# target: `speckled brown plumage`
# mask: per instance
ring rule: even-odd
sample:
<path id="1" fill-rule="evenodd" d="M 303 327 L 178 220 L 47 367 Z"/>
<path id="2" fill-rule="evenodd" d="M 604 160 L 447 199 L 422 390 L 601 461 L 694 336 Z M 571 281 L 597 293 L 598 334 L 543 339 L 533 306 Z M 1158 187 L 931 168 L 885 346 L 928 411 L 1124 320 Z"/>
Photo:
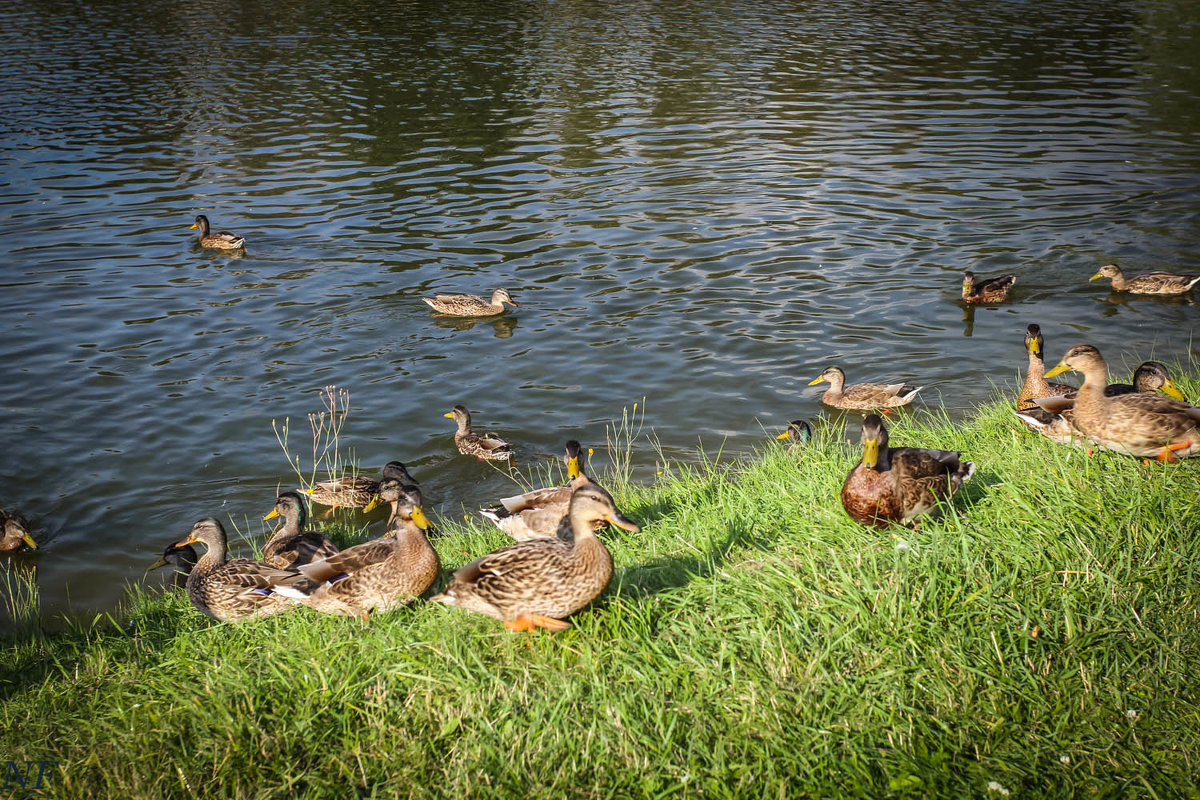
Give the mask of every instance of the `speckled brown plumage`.
<path id="1" fill-rule="evenodd" d="M 187 539 L 176 543 L 178 547 L 199 543 L 207 548 L 190 573 L 186 586 L 189 598 L 194 606 L 206 614 L 220 621 L 230 621 L 253 617 L 268 616 L 285 611 L 296 606 L 295 602 L 274 592 L 273 583 L 296 577 L 294 573 L 290 573 L 250 559 L 226 560 L 227 541 L 225 530 L 219 521 L 212 517 L 198 520 Z"/>
<path id="2" fill-rule="evenodd" d="M 961 298 L 963 302 L 970 304 L 993 304 L 1007 301 L 1016 282 L 1016 276 L 1012 274 L 1001 275 L 996 277 L 977 281 L 972 271 L 966 271 L 963 278 Z"/>
<path id="3" fill-rule="evenodd" d="M 1024 339 L 1028 362 L 1025 381 L 1017 401 L 1017 410 L 1026 411 L 1039 407 L 1032 399 L 1075 393 L 1075 387 L 1068 385 L 1048 382 L 1045 377 L 1045 368 L 1043 355 L 1045 346 L 1039 325 L 1029 324 Z"/>
<path id="4" fill-rule="evenodd" d="M 366 508 L 377 498 L 380 482 L 366 475 L 361 474 L 328 481 L 318 482 L 306 491 L 312 501 L 333 509 L 341 507 L 350 508 Z M 382 468 L 382 479 L 396 479 L 404 485 L 419 484 L 408 472 L 404 463 L 397 461 L 390 461 Z"/>
<path id="5" fill-rule="evenodd" d="M 810 386 L 827 380 L 832 386 L 822 395 L 822 402 L 833 407 L 857 410 L 870 410 L 907 405 L 913 400 L 922 387 L 913 388 L 903 383 L 892 384 L 866 383 L 845 386 L 845 373 L 841 368 L 835 366 L 826 368 L 815 380 L 808 382 Z"/>
<path id="6" fill-rule="evenodd" d="M 27 547 L 34 549 L 38 548 L 36 542 L 31 536 L 29 523 L 24 517 L 17 513 L 0 510 L 0 551 L 12 551 Z"/>
<path id="7" fill-rule="evenodd" d="M 518 306 L 512 299 L 506 289 L 501 288 L 493 291 L 490 301 L 479 296 L 466 294 L 446 295 L 438 295 L 432 298 L 422 298 L 422 300 L 436 311 L 445 315 L 467 317 L 493 316 L 503 313 L 505 302 L 515 307 Z"/>
<path id="8" fill-rule="evenodd" d="M 842 506 L 852 518 L 865 525 L 883 527 L 894 522 L 907 523 L 934 510 L 938 501 L 947 499 L 973 474 L 974 464 L 962 462 L 957 452 L 917 448 L 889 448 L 887 431 L 878 415 L 870 414 L 864 421 L 861 439 L 864 445 L 864 458 L 848 473 L 841 492 Z"/>
<path id="9" fill-rule="evenodd" d="M 1200 453 L 1200 409 L 1170 398 L 1155 394 L 1137 393 L 1108 396 L 1104 391 L 1107 373 L 1105 361 L 1097 349 L 1091 345 L 1081 344 L 1070 348 L 1055 368 L 1048 373 L 1048 378 L 1070 369 L 1084 374 L 1084 381 L 1074 401 L 1074 421 L 1078 428 L 1103 448 L 1143 458 L 1158 458 L 1169 462 Z"/>
<path id="10" fill-rule="evenodd" d="M 465 455 L 470 455 L 486 460 L 509 460 L 512 456 L 511 447 L 501 439 L 489 433 L 480 434 L 473 431 L 470 412 L 465 406 L 457 405 L 443 416 L 454 419 L 456 424 L 455 442 L 459 451 Z"/>
<path id="11" fill-rule="evenodd" d="M 1089 280 L 1107 278 L 1111 280 L 1113 291 L 1138 294 L 1165 295 L 1182 294 L 1191 290 L 1200 280 L 1200 276 L 1181 275 L 1162 271 L 1155 271 L 1141 274 L 1131 278 L 1126 278 L 1118 264 L 1109 264 L 1102 267 Z"/>
<path id="12" fill-rule="evenodd" d="M 557 536 L 568 513 L 571 496 L 575 489 L 592 482 L 584 472 L 582 448 L 578 442 L 573 440 L 566 443 L 564 459 L 567 466 L 570 482 L 566 485 L 539 489 L 519 495 L 500 499 L 498 504 L 480 512 L 516 541 Z"/>
<path id="13" fill-rule="evenodd" d="M 443 593 L 433 597 L 435 601 L 457 606 L 502 620 L 513 630 L 524 629 L 521 621 L 533 619 L 535 626 L 552 628 L 565 627 L 561 619 L 585 606 L 604 590 L 612 576 L 612 558 L 594 530 L 606 522 L 634 532 L 641 529 L 622 515 L 607 492 L 595 484 L 585 484 L 574 491 L 570 503 L 569 518 L 573 539 L 547 538 L 517 543 L 489 554 L 458 569 Z"/>
<path id="14" fill-rule="evenodd" d="M 303 497 L 297 491 L 287 491 L 279 494 L 274 509 L 262 518 L 266 521 L 280 516 L 286 521 L 268 540 L 263 549 L 263 561 L 273 566 L 288 569 L 331 557 L 338 552 L 338 547 L 321 532 L 305 530 L 308 515 Z"/>
<path id="15" fill-rule="evenodd" d="M 312 582 L 307 584 L 292 583 L 291 587 L 301 590 L 295 594 L 290 587 L 279 587 L 281 591 L 320 611 L 351 616 L 364 616 L 372 611 L 383 612 L 410 602 L 429 588 L 437 576 L 440 568 L 439 557 L 423 534 L 430 524 L 423 511 L 421 493 L 415 485 L 403 486 L 396 479 L 385 479 L 380 486 L 380 496 L 392 506 L 392 523 L 384 537 L 348 548 L 325 560 L 301 566 L 297 570 Z"/>
<path id="16" fill-rule="evenodd" d="M 244 237 L 226 231 L 210 232 L 210 223 L 205 215 L 198 215 L 190 229 L 200 229 L 198 241 L 202 248 L 236 250 L 244 247 L 245 241 Z"/>

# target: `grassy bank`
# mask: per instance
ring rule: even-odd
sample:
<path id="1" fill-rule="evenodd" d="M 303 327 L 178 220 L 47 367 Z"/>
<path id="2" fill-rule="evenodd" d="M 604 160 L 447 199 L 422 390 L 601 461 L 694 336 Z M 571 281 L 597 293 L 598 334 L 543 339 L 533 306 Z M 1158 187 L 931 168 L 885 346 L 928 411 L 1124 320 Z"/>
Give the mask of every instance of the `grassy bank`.
<path id="1" fill-rule="evenodd" d="M 28 636 L 0 653 L 0 749 L 7 759 L 62 763 L 47 796 L 82 797 L 286 796 L 659 797 L 1197 796 L 1200 773 L 1200 561 L 1199 458 L 1173 468 L 1055 446 L 1023 430 L 1006 407 L 993 406 L 967 425 L 907 418 L 892 425 L 893 443 L 958 448 L 980 468 L 949 514 L 916 530 L 865 530 L 843 515 L 836 492 L 857 455 L 830 434 L 795 456 L 773 446 L 744 464 L 668 471 L 653 487 L 617 486 L 621 508 L 644 526 L 640 534 L 606 534 L 618 568 L 611 588 L 562 635 L 510 635 L 492 620 L 424 602 L 362 623 L 308 612 L 235 625 L 211 624 L 178 593 L 135 596 L 127 613 L 70 635 Z M 505 542 L 502 535 L 479 526 L 446 529 L 436 544 L 448 569 Z M 1195 398 L 1200 382 L 1184 379 L 1180 387 Z"/>

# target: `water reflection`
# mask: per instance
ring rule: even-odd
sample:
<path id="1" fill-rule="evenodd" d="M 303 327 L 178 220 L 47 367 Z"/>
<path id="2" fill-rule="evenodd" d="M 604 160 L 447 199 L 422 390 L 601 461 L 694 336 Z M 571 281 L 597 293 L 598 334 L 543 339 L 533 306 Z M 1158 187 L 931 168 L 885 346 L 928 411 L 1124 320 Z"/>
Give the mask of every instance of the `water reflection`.
<path id="1" fill-rule="evenodd" d="M 515 316 L 499 315 L 495 317 L 476 317 L 470 318 L 441 315 L 433 315 L 432 319 L 435 325 L 441 328 L 458 331 L 467 331 L 478 325 L 491 325 L 495 338 L 510 338 L 518 325 L 518 320 Z"/>

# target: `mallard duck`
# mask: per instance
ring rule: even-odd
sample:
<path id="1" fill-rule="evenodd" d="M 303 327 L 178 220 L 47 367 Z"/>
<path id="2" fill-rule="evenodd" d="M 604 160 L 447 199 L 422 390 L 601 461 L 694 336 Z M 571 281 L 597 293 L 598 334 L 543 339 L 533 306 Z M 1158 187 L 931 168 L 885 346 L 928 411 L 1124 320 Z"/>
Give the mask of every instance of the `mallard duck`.
<path id="1" fill-rule="evenodd" d="M 517 307 L 506 289 L 500 288 L 493 292 L 490 301 L 476 295 L 438 295 L 432 298 L 421 298 L 424 302 L 440 313 L 453 316 L 470 317 L 491 316 L 501 314 L 504 310 L 504 303 Z"/>
<path id="2" fill-rule="evenodd" d="M 562 486 L 542 488 L 517 496 L 502 498 L 496 506 L 481 510 L 481 514 L 494 522 L 496 526 L 518 541 L 559 536 L 559 529 L 567 515 L 572 494 L 576 488 L 592 482 L 584 472 L 582 448 L 578 441 L 572 440 L 566 443 L 564 460 L 567 466 L 569 484 Z"/>
<path id="3" fill-rule="evenodd" d="M 478 434 L 472 431 L 470 413 L 465 406 L 455 405 L 451 412 L 442 415 L 455 420 L 457 427 L 454 439 L 461 454 L 472 455 L 484 460 L 509 460 L 512 456 L 511 447 L 503 440 L 489 433 Z"/>
<path id="4" fill-rule="evenodd" d="M 822 395 L 822 402 L 833 407 L 860 410 L 872 410 L 910 404 L 922 387 L 913 388 L 903 383 L 891 384 L 867 383 L 845 386 L 845 374 L 841 368 L 835 366 L 827 368 L 816 378 L 808 383 L 809 387 L 827 380 L 832 386 Z"/>
<path id="5" fill-rule="evenodd" d="M 849 516 L 862 524 L 883 527 L 892 522 L 906 524 L 934 510 L 938 502 L 949 499 L 974 472 L 974 463 L 961 461 L 959 452 L 907 447 L 893 448 L 889 446 L 887 429 L 878 415 L 872 414 L 865 418 L 862 429 L 863 457 L 848 474 L 841 491 L 842 504 Z"/>
<path id="6" fill-rule="evenodd" d="M 242 248 L 245 243 L 244 237 L 225 231 L 210 233 L 210 225 L 206 215 L 197 215 L 194 224 L 190 226 L 190 230 L 200 228 L 199 243 L 204 248 L 235 250 Z"/>
<path id="7" fill-rule="evenodd" d="M 570 627 L 562 618 L 584 607 L 605 589 L 612 575 L 612 558 L 596 534 L 596 528 L 606 523 L 637 533 L 641 528 L 620 512 L 608 492 L 594 484 L 586 484 L 573 491 L 568 514 L 573 537 L 569 540 L 560 538 L 545 538 L 516 543 L 489 554 L 456 570 L 444 592 L 433 597 L 433 601 L 456 606 L 502 620 L 509 631 L 533 630 L 540 627 L 553 631 Z"/>
<path id="8" fill-rule="evenodd" d="M 1134 373 L 1132 384 L 1108 384 L 1105 388 L 1106 397 L 1137 392 L 1147 394 L 1153 394 L 1159 391 L 1177 400 L 1186 402 L 1186 398 L 1171 380 L 1166 366 L 1160 362 L 1154 361 L 1142 362 Z"/>
<path id="9" fill-rule="evenodd" d="M 431 526 L 423 511 L 420 489 L 413 485 L 404 486 L 397 480 L 388 478 L 381 483 L 379 495 L 393 507 L 391 526 L 383 537 L 351 547 L 327 559 L 298 567 L 308 582 L 286 581 L 277 591 L 322 612 L 353 616 L 367 617 L 371 611 L 383 612 L 409 602 L 427 590 L 438 575 L 440 564 L 438 556 L 423 532 Z"/>
<path id="10" fill-rule="evenodd" d="M 28 521 L 19 514 L 0 510 L 0 551 L 11 551 L 26 546 L 32 549 L 37 549 L 36 541 L 32 538 Z"/>
<path id="11" fill-rule="evenodd" d="M 299 492 L 290 490 L 279 494 L 273 510 L 263 517 L 264 521 L 282 517 L 285 523 L 274 532 L 263 547 L 263 562 L 282 569 L 294 569 L 301 565 L 328 558 L 338 553 L 338 547 L 321 532 L 305 530 L 308 518 L 307 510 L 303 497 Z"/>
<path id="12" fill-rule="evenodd" d="M 162 556 L 148 567 L 147 571 L 155 570 L 163 567 L 170 566 L 174 567 L 173 583 L 176 587 L 181 588 L 185 587 L 188 576 L 198 560 L 198 554 L 192 545 L 179 546 L 172 544 L 166 547 Z"/>
<path id="13" fill-rule="evenodd" d="M 378 493 L 380 482 L 365 475 L 354 475 L 317 483 L 305 491 L 313 502 L 330 507 L 325 517 L 338 507 L 373 509 L 379 500 Z M 409 474 L 404 463 L 397 461 L 389 461 L 382 469 L 382 479 L 395 479 L 406 485 L 420 484 Z"/>
<path id="14" fill-rule="evenodd" d="M 1085 379 L 1073 403 L 1074 421 L 1078 428 L 1103 448 L 1143 458 L 1153 457 L 1169 463 L 1200 451 L 1200 408 L 1192 407 L 1183 402 L 1155 394 L 1136 393 L 1107 396 L 1104 391 L 1107 373 L 1105 361 L 1097 349 L 1091 345 L 1081 344 L 1069 349 L 1059 364 L 1046 374 L 1048 378 L 1071 369 L 1082 373 Z"/>
<path id="15" fill-rule="evenodd" d="M 791 421 L 787 429 L 782 433 L 776 436 L 776 440 L 790 440 L 789 450 L 809 444 L 813 437 L 813 432 L 811 426 L 807 420 L 800 419 Z"/>
<path id="16" fill-rule="evenodd" d="M 1006 302 L 1016 282 L 1016 276 L 1012 274 L 1006 274 L 976 282 L 973 272 L 965 271 L 962 286 L 962 302 L 970 304 L 989 304 Z"/>
<path id="17" fill-rule="evenodd" d="M 1126 291 L 1136 294 L 1169 295 L 1186 293 L 1200 281 L 1200 276 L 1179 275 L 1163 271 L 1155 271 L 1138 275 L 1132 278 L 1125 278 L 1121 269 L 1117 264 L 1109 264 L 1102 267 L 1088 281 L 1104 278 L 1111 279 L 1113 291 L 1122 292 Z"/>
<path id="18" fill-rule="evenodd" d="M 1073 394 L 1076 390 L 1074 386 L 1049 382 L 1045 379 L 1044 350 L 1044 339 L 1038 324 L 1029 324 L 1024 341 L 1028 357 L 1028 363 L 1025 381 L 1017 400 L 1017 409 L 1022 411 L 1038 408 L 1032 399 L 1060 395 Z"/>
<path id="19" fill-rule="evenodd" d="M 185 539 L 175 543 L 176 548 L 199 543 L 206 547 L 206 551 L 192 569 L 186 583 L 189 599 L 196 608 L 218 621 L 230 621 L 252 617 L 263 617 L 280 613 L 296 606 L 294 601 L 275 592 L 274 584 L 299 577 L 297 573 L 281 570 L 264 563 L 247 559 L 226 560 L 227 544 L 226 531 L 217 519 L 209 517 L 199 520 Z"/>

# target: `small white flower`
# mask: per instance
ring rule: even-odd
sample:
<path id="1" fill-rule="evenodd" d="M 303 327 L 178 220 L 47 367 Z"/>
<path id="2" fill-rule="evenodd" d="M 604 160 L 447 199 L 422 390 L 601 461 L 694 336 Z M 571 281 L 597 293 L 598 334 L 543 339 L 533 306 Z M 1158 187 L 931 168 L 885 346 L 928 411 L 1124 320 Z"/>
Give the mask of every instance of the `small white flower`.
<path id="1" fill-rule="evenodd" d="M 134 703 L 136 704 L 133 704 L 132 708 L 140 708 L 142 704 L 138 703 Z"/>
<path id="2" fill-rule="evenodd" d="M 1070 763 L 1070 757 L 1067 755 L 1063 755 L 1059 757 L 1060 764 L 1067 765 Z"/>
<path id="3" fill-rule="evenodd" d="M 1008 796 L 1011 792 L 998 782 L 993 780 L 994 781 L 989 781 L 987 788 L 989 792 L 993 792 L 1003 796 Z"/>
<path id="4" fill-rule="evenodd" d="M 896 550 L 902 552 L 910 550 L 910 546 L 908 542 L 903 540 L 899 540 L 896 544 Z"/>
<path id="5" fill-rule="evenodd" d="M 1137 719 L 1139 715 L 1138 711 L 1134 709 L 1126 709 L 1125 715 L 1128 719 L 1132 721 Z"/>

